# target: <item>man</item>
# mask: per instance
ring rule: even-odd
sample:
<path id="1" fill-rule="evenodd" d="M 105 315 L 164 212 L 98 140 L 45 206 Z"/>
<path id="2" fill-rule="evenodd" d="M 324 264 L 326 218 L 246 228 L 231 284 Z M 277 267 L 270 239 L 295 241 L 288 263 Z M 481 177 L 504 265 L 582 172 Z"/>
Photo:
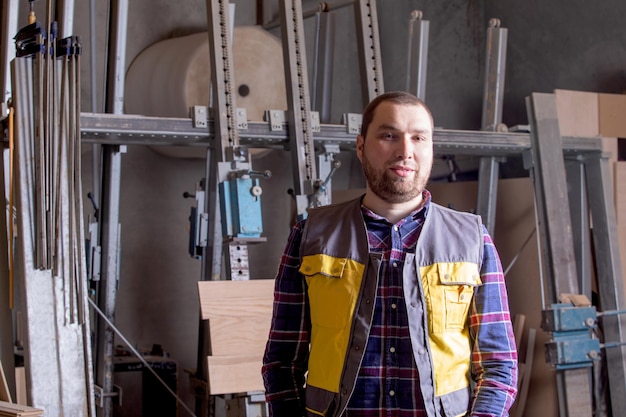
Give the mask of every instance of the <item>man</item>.
<path id="1" fill-rule="evenodd" d="M 378 417 L 507 416 L 516 394 L 517 358 L 503 274 L 498 254 L 478 215 L 453 211 L 433 203 L 426 188 L 433 162 L 433 117 L 424 103 L 409 93 L 393 92 L 376 97 L 364 110 L 361 131 L 355 146 L 368 184 L 365 195 L 357 200 L 310 210 L 307 219 L 294 226 L 277 273 L 272 325 L 263 362 L 263 375 L 270 414 L 277 417 L 312 416 Z"/>

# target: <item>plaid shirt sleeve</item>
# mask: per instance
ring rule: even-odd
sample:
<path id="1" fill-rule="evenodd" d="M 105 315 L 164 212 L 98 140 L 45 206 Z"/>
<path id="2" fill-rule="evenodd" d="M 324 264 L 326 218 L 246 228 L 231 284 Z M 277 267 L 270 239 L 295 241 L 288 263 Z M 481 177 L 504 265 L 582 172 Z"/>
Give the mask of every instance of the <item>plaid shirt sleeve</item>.
<path id="1" fill-rule="evenodd" d="M 471 417 L 508 416 L 508 411 L 514 402 L 517 391 L 517 354 L 509 310 L 507 293 L 501 263 L 492 239 L 485 228 L 483 228 L 484 250 L 481 277 L 483 283 L 476 291 L 470 315 L 470 333 L 472 340 L 472 374 L 476 384 L 471 406 Z"/>
<path id="2" fill-rule="evenodd" d="M 293 227 L 281 260 L 276 278 L 271 326 L 263 360 L 262 372 L 265 389 L 265 394 L 271 416 L 304 416 L 304 395 L 305 375 L 308 365 L 310 322 L 309 310 L 305 279 L 299 272 L 300 261 L 299 250 L 304 220 Z"/>

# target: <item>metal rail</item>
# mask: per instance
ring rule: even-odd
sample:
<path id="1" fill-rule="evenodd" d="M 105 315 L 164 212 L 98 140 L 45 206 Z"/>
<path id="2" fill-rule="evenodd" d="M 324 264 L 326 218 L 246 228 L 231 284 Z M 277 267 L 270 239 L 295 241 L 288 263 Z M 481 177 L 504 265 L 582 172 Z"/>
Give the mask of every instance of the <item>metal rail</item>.
<path id="1" fill-rule="evenodd" d="M 163 118 L 125 115 L 81 113 L 81 133 L 83 142 L 116 145 L 187 146 L 213 147 L 214 129 L 212 121 L 208 121 L 208 128 L 194 127 L 193 121 L 188 118 Z M 523 132 L 499 132 L 434 129 L 434 147 L 437 154 L 453 153 L 467 155 L 519 156 L 531 147 L 530 134 Z M 289 143 L 287 123 L 281 131 L 273 130 L 267 122 L 248 122 L 247 129 L 239 129 L 239 137 L 242 145 L 253 147 L 284 147 Z M 316 147 L 326 144 L 338 144 L 342 150 L 353 150 L 356 143 L 356 134 L 348 133 L 346 125 L 321 125 L 320 132 L 314 132 L 313 137 Z M 602 153 L 601 138 L 562 137 L 562 142 L 564 154 L 591 153 Z"/>

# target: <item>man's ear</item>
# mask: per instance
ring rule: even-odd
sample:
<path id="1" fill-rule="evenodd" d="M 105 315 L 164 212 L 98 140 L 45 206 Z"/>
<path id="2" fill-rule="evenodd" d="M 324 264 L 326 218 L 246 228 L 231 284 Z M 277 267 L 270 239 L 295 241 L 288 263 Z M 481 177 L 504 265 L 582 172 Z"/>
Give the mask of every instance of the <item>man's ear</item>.
<path id="1" fill-rule="evenodd" d="M 364 138 L 362 135 L 358 135 L 356 139 L 356 154 L 360 161 L 362 161 L 363 150 L 364 144 Z"/>

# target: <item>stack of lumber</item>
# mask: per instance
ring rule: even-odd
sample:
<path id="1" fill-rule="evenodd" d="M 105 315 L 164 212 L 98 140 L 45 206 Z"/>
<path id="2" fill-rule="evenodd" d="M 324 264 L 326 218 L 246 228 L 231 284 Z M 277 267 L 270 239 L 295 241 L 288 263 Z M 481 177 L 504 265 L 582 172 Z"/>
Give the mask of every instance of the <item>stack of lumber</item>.
<path id="1" fill-rule="evenodd" d="M 10 403 L 4 401 L 0 401 L 0 417 L 20 417 L 41 416 L 44 414 L 44 410 L 23 405 Z"/>

